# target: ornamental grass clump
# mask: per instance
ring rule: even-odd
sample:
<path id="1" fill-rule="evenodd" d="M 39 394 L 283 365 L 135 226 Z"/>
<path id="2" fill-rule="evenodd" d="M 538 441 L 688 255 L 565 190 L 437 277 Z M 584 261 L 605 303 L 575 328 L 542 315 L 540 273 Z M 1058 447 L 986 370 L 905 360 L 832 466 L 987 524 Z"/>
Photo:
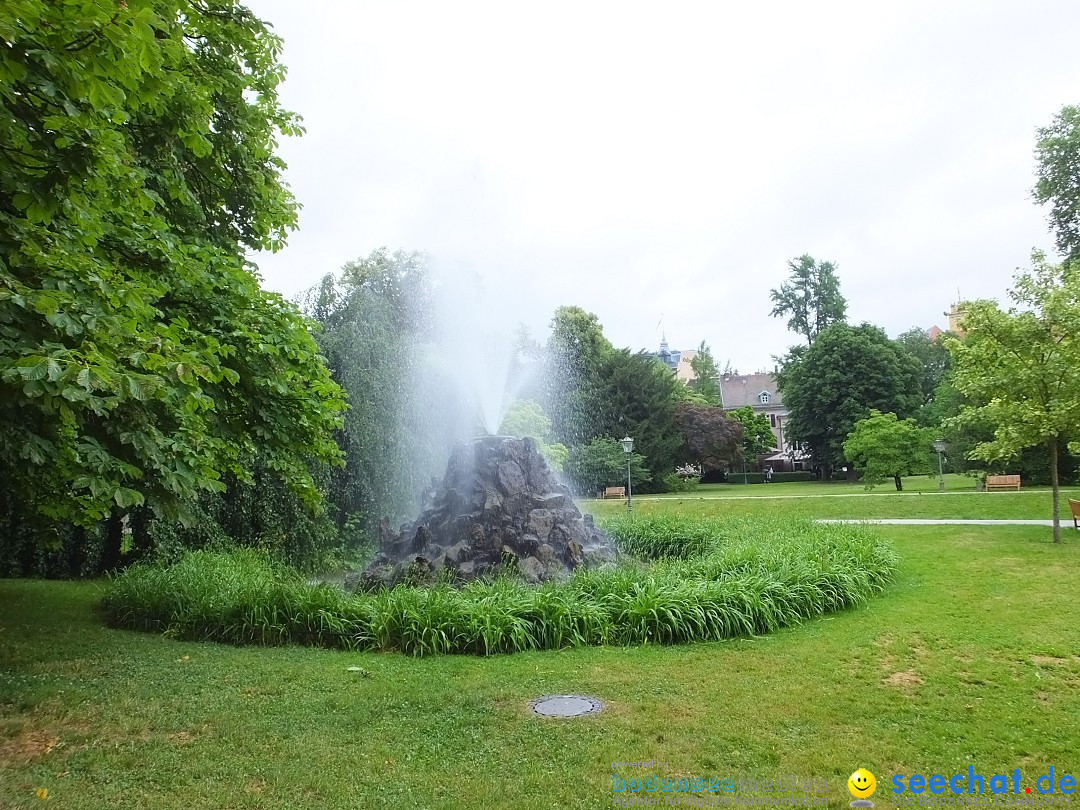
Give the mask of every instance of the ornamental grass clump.
<path id="1" fill-rule="evenodd" d="M 251 551 L 227 553 L 194 552 L 170 566 L 136 565 L 113 580 L 104 599 L 105 614 L 112 625 L 162 632 L 178 638 L 261 644 L 295 643 L 338 648 L 405 652 L 414 655 L 465 653 L 481 655 L 603 644 L 680 643 L 762 634 L 830 612 L 861 604 L 888 586 L 896 566 L 894 551 L 867 527 L 852 525 L 824 526 L 801 520 L 688 520 L 668 515 L 664 520 L 631 517 L 608 521 L 605 525 L 625 553 L 638 548 L 638 556 L 610 569 L 579 571 L 566 582 L 530 586 L 509 576 L 456 588 L 447 583 L 431 588 L 405 586 L 352 596 L 332 586 L 309 584 L 292 572 Z"/>

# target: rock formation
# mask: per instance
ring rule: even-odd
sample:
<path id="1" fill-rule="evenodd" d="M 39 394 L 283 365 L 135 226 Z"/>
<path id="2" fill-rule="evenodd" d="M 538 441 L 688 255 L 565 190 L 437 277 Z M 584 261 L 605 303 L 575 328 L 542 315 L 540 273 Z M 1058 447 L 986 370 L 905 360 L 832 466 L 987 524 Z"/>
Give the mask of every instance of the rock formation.
<path id="1" fill-rule="evenodd" d="M 496 573 L 503 566 L 515 568 L 526 582 L 564 581 L 579 566 L 599 566 L 614 563 L 618 554 L 608 537 L 593 525 L 592 517 L 580 513 L 567 488 L 558 482 L 532 440 L 507 437 L 486 437 L 458 445 L 450 457 L 443 482 L 429 493 L 419 517 L 396 534 L 384 522 L 381 551 L 361 578 L 362 588 L 390 587 L 402 581 L 426 585 L 446 576 L 459 583 Z"/>

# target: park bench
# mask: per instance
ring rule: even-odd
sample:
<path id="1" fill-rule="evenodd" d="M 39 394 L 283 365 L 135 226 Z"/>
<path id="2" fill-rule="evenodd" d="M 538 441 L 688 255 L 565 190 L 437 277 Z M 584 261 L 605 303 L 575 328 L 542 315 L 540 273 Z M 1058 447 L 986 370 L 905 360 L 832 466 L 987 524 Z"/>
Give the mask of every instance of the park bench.
<path id="1" fill-rule="evenodd" d="M 1075 528 L 1080 529 L 1080 501 L 1072 499 L 1068 499 L 1070 509 L 1072 513 Z"/>
<path id="2" fill-rule="evenodd" d="M 607 487 L 604 491 L 602 496 L 604 499 L 615 498 L 625 498 L 625 487 Z"/>
<path id="3" fill-rule="evenodd" d="M 1020 475 L 1014 474 L 1012 475 L 1003 475 L 987 476 L 986 481 L 986 490 L 991 491 L 997 489 L 1014 489 L 1019 492 L 1021 486 Z"/>

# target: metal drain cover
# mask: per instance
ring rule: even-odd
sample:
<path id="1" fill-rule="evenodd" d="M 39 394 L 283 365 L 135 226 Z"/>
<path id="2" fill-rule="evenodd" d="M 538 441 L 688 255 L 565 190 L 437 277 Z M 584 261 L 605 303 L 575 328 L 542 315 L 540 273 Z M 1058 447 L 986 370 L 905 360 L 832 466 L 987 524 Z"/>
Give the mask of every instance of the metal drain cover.
<path id="1" fill-rule="evenodd" d="M 547 717 L 574 717 L 597 713 L 603 710 L 605 706 L 601 700 L 591 697 L 576 695 L 548 695 L 530 701 L 529 706 L 535 714 Z"/>

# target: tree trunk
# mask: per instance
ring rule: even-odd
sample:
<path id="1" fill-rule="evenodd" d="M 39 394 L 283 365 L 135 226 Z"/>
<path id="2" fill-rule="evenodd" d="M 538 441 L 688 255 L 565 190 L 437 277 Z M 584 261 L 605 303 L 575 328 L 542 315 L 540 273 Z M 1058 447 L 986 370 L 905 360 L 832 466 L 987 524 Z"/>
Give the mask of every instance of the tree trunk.
<path id="1" fill-rule="evenodd" d="M 894 480 L 896 491 L 902 491 L 902 480 L 900 475 L 894 475 Z"/>
<path id="2" fill-rule="evenodd" d="M 1053 543 L 1061 543 L 1059 501 L 1058 449 L 1058 438 L 1055 434 L 1050 441 L 1050 473 L 1052 492 Z"/>
<path id="3" fill-rule="evenodd" d="M 76 526 L 72 529 L 70 538 L 68 540 L 69 547 L 68 558 L 68 574 L 70 578 L 74 579 L 83 577 L 87 555 L 86 550 L 86 533 L 83 527 Z"/>
<path id="4" fill-rule="evenodd" d="M 115 509 L 106 520 L 104 544 L 100 569 L 101 573 L 114 571 L 119 568 L 121 559 L 121 546 L 123 538 L 123 528 L 119 511 Z"/>

